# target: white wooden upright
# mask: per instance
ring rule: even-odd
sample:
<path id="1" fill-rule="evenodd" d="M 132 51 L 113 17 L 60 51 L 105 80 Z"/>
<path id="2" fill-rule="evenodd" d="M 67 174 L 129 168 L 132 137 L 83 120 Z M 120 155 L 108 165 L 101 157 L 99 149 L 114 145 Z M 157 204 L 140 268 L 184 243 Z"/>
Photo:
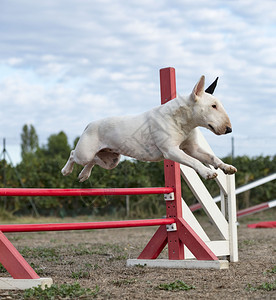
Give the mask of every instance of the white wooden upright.
<path id="1" fill-rule="evenodd" d="M 216 170 L 218 174 L 216 181 L 220 189 L 221 203 L 221 208 L 219 208 L 212 197 L 197 173 L 193 169 L 183 165 L 180 165 L 182 177 L 185 181 L 211 221 L 215 225 L 220 235 L 220 240 L 211 240 L 206 233 L 183 199 L 182 201 L 183 213 L 183 217 L 199 236 L 214 253 L 217 256 L 229 256 L 231 262 L 238 262 L 238 248 L 237 225 L 236 199 L 235 188 L 235 175 L 225 175 L 220 169 Z M 214 153 L 200 131 L 198 130 L 199 143 L 203 148 L 211 153 Z M 185 247 L 185 259 L 194 258 L 191 252 Z"/>

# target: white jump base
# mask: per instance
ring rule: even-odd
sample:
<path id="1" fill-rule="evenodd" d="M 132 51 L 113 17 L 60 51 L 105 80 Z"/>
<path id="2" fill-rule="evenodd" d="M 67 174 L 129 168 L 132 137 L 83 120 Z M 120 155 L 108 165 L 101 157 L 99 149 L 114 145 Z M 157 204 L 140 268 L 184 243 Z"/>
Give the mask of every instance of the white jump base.
<path id="1" fill-rule="evenodd" d="M 1 289 L 10 290 L 23 290 L 35 287 L 41 286 L 42 289 L 44 289 L 47 287 L 45 286 L 50 287 L 53 283 L 53 282 L 52 278 L 48 278 L 28 279 L 22 279 L 4 278 L 0 277 L 0 291 Z"/>
<path id="2" fill-rule="evenodd" d="M 127 262 L 127 267 L 140 266 L 150 267 L 155 268 L 171 268 L 192 269 L 228 269 L 229 267 L 229 261 L 227 260 L 213 260 L 215 261 L 207 260 L 179 260 L 159 259 L 128 259 Z"/>

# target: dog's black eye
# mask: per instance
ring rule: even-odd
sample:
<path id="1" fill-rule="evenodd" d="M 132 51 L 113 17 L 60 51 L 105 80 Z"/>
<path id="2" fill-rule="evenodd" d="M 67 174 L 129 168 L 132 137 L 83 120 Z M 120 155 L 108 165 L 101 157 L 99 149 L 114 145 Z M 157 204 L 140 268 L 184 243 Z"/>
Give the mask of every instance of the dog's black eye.
<path id="1" fill-rule="evenodd" d="M 217 107 L 215 104 L 211 106 L 214 108 L 215 110 Z"/>

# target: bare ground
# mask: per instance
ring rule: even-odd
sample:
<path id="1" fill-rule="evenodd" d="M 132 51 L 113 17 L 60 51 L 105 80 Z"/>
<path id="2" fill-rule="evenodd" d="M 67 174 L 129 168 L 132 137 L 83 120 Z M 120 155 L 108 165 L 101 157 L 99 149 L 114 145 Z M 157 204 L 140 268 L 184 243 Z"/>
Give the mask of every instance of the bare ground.
<path id="1" fill-rule="evenodd" d="M 239 243 L 239 262 L 230 264 L 229 270 L 197 270 L 175 269 L 155 269 L 144 267 L 126 267 L 126 259 L 137 257 L 156 230 L 156 227 L 144 228 L 112 229 L 106 230 L 32 233 L 21 233 L 6 234 L 9 239 L 38 273 L 42 277 L 51 277 L 56 284 L 79 282 L 82 287 L 98 290 L 95 299 L 214 299 L 276 299 L 276 290 L 269 291 L 259 287 L 265 283 L 271 283 L 275 280 L 276 250 L 276 229 L 248 229 L 245 223 L 253 223 L 249 220 L 244 222 L 238 227 Z M 171 283 L 178 279 L 195 288 L 187 291 L 166 291 L 159 288 L 160 284 Z M 0 299 L 22 299 L 23 292 L 0 291 Z M 212 226 L 205 220 L 207 228 L 211 230 Z M 166 248 L 160 257 L 166 258 Z M 6 273 L 1 272 L 0 277 L 7 277 Z M 260 219 L 265 215 L 260 214 Z M 94 298 L 91 296 L 84 299 Z"/>

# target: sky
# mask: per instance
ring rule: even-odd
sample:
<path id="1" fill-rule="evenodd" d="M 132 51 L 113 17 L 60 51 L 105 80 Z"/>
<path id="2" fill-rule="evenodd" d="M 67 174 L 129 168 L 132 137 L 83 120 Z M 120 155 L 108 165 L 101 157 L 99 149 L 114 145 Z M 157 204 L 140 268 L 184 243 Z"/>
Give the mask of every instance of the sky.
<path id="1" fill-rule="evenodd" d="M 255 1 L 251 0 L 225 1 L 187 0 L 177 1 L 131 0 L 127 1 L 107 0 L 49 0 L 45 1 L 27 0 L 0 0 L 0 152 L 3 152 L 2 139 L 6 138 L 6 148 L 14 164 L 20 162 L 20 135 L 24 124 L 33 124 L 39 137 L 40 145 L 45 145 L 49 136 L 64 131 L 68 137 L 70 144 L 80 135 L 89 122 L 110 116 L 139 114 L 160 104 L 159 68 L 172 67 L 176 68 L 177 92 L 181 95 L 189 95 L 201 75 L 206 75 L 206 84 L 210 84 L 219 75 L 219 81 L 215 95 L 223 104 L 232 122 L 233 133 L 226 136 L 217 136 L 204 128 L 203 133 L 212 148 L 220 158 L 231 153 L 232 141 L 234 146 L 234 155 L 245 155 L 252 156 L 276 154 L 276 20 L 276 1 L 272 0 Z"/>

